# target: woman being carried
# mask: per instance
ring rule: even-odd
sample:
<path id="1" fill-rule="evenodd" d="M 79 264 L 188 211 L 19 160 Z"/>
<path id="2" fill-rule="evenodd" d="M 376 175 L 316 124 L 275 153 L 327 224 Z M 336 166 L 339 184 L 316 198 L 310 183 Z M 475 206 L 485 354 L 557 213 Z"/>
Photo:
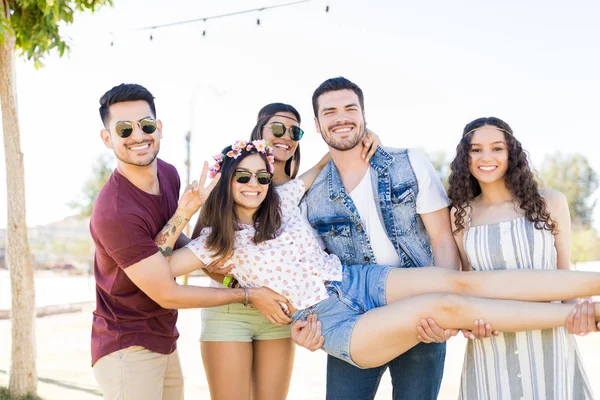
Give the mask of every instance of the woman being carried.
<path id="1" fill-rule="evenodd" d="M 214 169 L 222 175 L 204 204 L 202 233 L 185 248 L 175 251 L 170 261 L 174 274 L 179 275 L 204 266 L 232 252 L 233 274 L 241 284 L 247 297 L 258 287 L 267 287 L 285 296 L 284 304 L 294 320 L 304 319 L 310 313 L 318 313 L 325 339 L 323 349 L 330 354 L 362 368 L 380 366 L 418 344 L 416 327 L 420 318 L 433 317 L 441 327 L 469 328 L 476 317 L 483 315 L 497 329 L 506 332 L 548 328 L 563 325 L 573 307 L 565 304 L 530 303 L 526 301 L 550 301 L 600 294 L 600 273 L 561 271 L 498 271 L 467 273 L 432 267 L 428 268 L 404 269 L 368 265 L 343 267 L 338 258 L 321 250 L 296 206 L 316 176 L 305 176 L 273 189 L 271 185 L 273 167 L 270 148 L 261 141 L 239 142 L 224 149 Z M 596 317 L 600 316 L 600 307 L 596 307 Z M 497 300 L 493 299 L 518 299 L 524 301 Z"/>
<path id="2" fill-rule="evenodd" d="M 271 312 L 264 308 L 258 309 L 244 306 L 238 303 L 202 309 L 202 328 L 200 336 L 200 346 L 203 364 L 212 399 L 217 400 L 251 398 L 265 400 L 281 399 L 287 396 L 293 368 L 295 347 L 290 338 L 291 331 L 300 329 L 303 324 L 299 323 L 290 329 L 288 323 L 292 320 L 284 314 L 276 302 L 270 308 Z M 304 133 L 300 126 L 301 120 L 300 114 L 293 106 L 282 103 L 270 103 L 261 108 L 257 116 L 257 122 L 251 134 L 251 140 L 267 140 L 273 147 L 273 185 L 278 186 L 295 178 L 298 173 L 300 165 L 300 142 Z M 224 263 L 219 261 L 205 271 L 212 279 L 209 285 L 214 288 L 223 288 L 223 281 L 230 287 L 236 287 L 236 281 L 223 275 L 228 268 L 218 268 Z M 369 150 L 374 153 L 377 142 L 376 137 L 371 134 L 364 140 L 368 143 L 375 143 L 373 147 L 365 145 L 365 155 Z M 204 224 L 200 215 L 191 239 L 198 237 Z M 317 175 L 329 158 L 327 155 L 314 167 Z M 318 326 L 315 318 L 309 326 Z M 315 336 L 320 335 L 319 330 L 315 329 Z M 317 340 L 314 346 L 320 346 Z M 268 319 L 261 312 L 267 313 Z"/>

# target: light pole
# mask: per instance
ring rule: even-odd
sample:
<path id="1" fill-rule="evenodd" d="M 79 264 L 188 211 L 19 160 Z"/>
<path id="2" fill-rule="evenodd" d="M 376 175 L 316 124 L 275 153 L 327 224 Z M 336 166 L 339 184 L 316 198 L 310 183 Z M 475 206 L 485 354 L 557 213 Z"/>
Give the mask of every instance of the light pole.
<path id="1" fill-rule="evenodd" d="M 190 184 L 191 180 L 191 138 L 194 127 L 195 115 L 195 108 L 198 90 L 207 88 L 212 93 L 213 97 L 220 97 L 227 94 L 229 91 L 220 91 L 211 84 L 199 84 L 194 87 L 191 98 L 190 105 L 190 127 L 185 137 L 186 147 L 186 158 L 185 162 L 186 172 L 186 186 Z M 184 229 L 186 236 L 190 237 L 191 226 L 191 222 L 190 220 Z M 182 278 L 182 284 L 187 286 L 188 280 L 188 276 L 186 273 Z"/>

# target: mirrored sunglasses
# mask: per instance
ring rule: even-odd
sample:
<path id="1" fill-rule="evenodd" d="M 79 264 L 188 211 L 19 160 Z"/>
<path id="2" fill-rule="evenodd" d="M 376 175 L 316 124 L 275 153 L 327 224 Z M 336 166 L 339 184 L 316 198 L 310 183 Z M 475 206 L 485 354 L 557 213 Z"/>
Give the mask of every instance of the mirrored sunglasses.
<path id="1" fill-rule="evenodd" d="M 252 177 L 256 177 L 258 183 L 262 185 L 269 185 L 272 180 L 273 174 L 267 172 L 263 172 L 253 173 L 246 171 L 236 171 L 234 174 L 234 178 L 237 183 L 244 184 L 249 183 Z"/>
<path id="2" fill-rule="evenodd" d="M 115 125 L 114 129 L 117 135 L 122 138 L 126 138 L 130 136 L 133 132 L 134 128 L 134 123 L 127 121 L 120 121 Z M 150 118 L 145 118 L 136 122 L 139 128 L 146 134 L 151 134 L 155 132 L 157 128 L 157 123 L 154 119 Z"/>
<path id="3" fill-rule="evenodd" d="M 289 135 L 291 139 L 295 141 L 299 141 L 303 137 L 304 131 L 300 127 L 293 125 L 288 128 L 281 122 L 273 122 L 269 124 L 270 128 L 273 135 L 278 138 L 283 136 L 289 130 Z"/>

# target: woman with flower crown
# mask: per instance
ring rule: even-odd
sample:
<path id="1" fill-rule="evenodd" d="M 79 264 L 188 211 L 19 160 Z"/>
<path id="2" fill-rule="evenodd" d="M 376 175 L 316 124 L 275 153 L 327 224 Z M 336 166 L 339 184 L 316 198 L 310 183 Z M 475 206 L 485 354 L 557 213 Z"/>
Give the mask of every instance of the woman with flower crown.
<path id="1" fill-rule="evenodd" d="M 220 257 L 231 254 L 232 272 L 242 286 L 247 300 L 252 298 L 253 291 L 268 288 L 285 297 L 282 302 L 293 320 L 303 320 L 312 312 L 319 313 L 325 339 L 323 349 L 330 354 L 358 367 L 367 368 L 378 366 L 403 353 L 418 343 L 416 325 L 423 316 L 432 316 L 441 326 L 467 328 L 478 315 L 486 315 L 491 324 L 501 331 L 513 332 L 562 326 L 573 309 L 569 304 L 538 303 L 600 294 L 600 273 L 537 270 L 461 272 L 438 268 L 402 269 L 369 265 L 348 267 L 341 264 L 338 258 L 321 250 L 304 221 L 297 204 L 316 176 L 314 170 L 275 189 L 271 186 L 273 166 L 270 147 L 262 142 L 238 142 L 224 149 L 214 169 L 220 172 L 219 180 L 203 205 L 202 220 L 204 226 L 199 236 L 182 249 L 176 250 L 169 261 L 174 275 L 180 275 L 204 267 Z M 229 389 L 238 398 L 250 398 L 249 388 L 245 393 L 230 384 Z M 278 315 L 266 315 L 273 322 L 284 323 Z M 238 365 L 230 365 L 229 374 L 238 372 Z M 595 316 L 600 317 L 600 305 L 595 308 Z M 525 301 L 499 300 L 517 299 Z"/>
<path id="2" fill-rule="evenodd" d="M 299 322 L 290 329 L 290 325 L 279 325 L 270 321 L 260 311 L 253 307 L 244 307 L 241 303 L 202 309 L 201 353 L 212 399 L 237 398 L 238 393 L 253 393 L 253 399 L 280 399 L 286 397 L 292 373 L 295 351 L 295 347 L 290 339 L 291 329 L 297 332 L 308 323 L 313 324 L 316 329 L 309 331 L 316 347 L 320 347 L 322 341 L 316 318 L 312 316 L 308 322 Z M 301 116 L 293 106 L 282 103 L 272 103 L 263 107 L 258 113 L 256 125 L 252 131 L 250 142 L 258 141 L 257 151 L 262 151 L 267 141 L 274 152 L 268 158 L 273 164 L 273 186 L 280 186 L 297 177 L 300 165 L 300 141 L 304 133 L 300 126 Z M 225 257 L 215 264 L 215 272 L 206 272 L 211 278 L 211 287 L 221 287 L 224 280 L 232 287 L 238 287 L 235 280 L 231 280 L 224 275 L 232 267 L 218 268 L 225 262 Z M 370 157 L 377 147 L 378 138 L 370 132 L 365 141 L 365 156 Z M 289 323 L 290 319 L 284 313 L 276 314 L 269 312 L 278 318 L 278 322 Z M 203 227 L 200 216 L 192 237 L 198 237 Z M 210 174 L 217 174 L 223 156 L 217 154 L 215 168 Z M 328 160 L 328 156 L 315 166 L 317 175 Z M 224 156 L 232 156 L 239 146 L 233 145 L 231 151 Z M 239 366 L 235 375 L 231 374 L 231 364 Z M 230 386 L 236 386 L 239 390 L 231 391 Z M 310 344 L 312 338 L 306 338 Z"/>
<path id="3" fill-rule="evenodd" d="M 290 338 L 290 330 L 304 336 L 305 343 L 320 347 L 322 343 L 319 324 L 314 316 L 305 321 L 299 321 L 290 329 L 291 318 L 284 314 L 277 302 L 273 302 L 271 307 L 245 307 L 239 303 L 202 309 L 201 354 L 212 399 L 241 398 L 250 393 L 257 399 L 280 399 L 286 397 L 292 373 L 295 347 Z M 211 176 L 217 175 L 224 157 L 238 157 L 238 152 L 246 146 L 254 146 L 257 152 L 263 152 L 268 141 L 273 151 L 268 157 L 273 166 L 273 183 L 276 187 L 296 178 L 300 165 L 300 140 L 304 133 L 300 126 L 300 113 L 291 105 L 280 103 L 270 103 L 260 110 L 249 142 L 235 142 L 227 152 L 214 156 L 217 162 L 211 171 Z M 228 257 L 222 257 L 204 270 L 211 278 L 210 287 L 224 287 L 222 281 L 230 287 L 238 287 L 235 280 L 224 276 L 232 267 L 220 268 Z M 364 157 L 367 163 L 379 143 L 377 136 L 369 132 L 364 142 Z M 312 170 L 316 176 L 329 159 L 328 154 Z M 203 225 L 200 216 L 192 237 L 199 237 Z M 308 323 L 315 328 L 301 331 Z M 233 365 L 236 369 L 232 374 Z"/>

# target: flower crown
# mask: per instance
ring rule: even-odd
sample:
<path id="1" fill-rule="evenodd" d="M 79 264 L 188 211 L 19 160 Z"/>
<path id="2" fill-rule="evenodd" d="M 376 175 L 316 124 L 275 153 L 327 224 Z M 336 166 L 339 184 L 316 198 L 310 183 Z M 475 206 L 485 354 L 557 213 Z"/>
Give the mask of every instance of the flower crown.
<path id="1" fill-rule="evenodd" d="M 252 151 L 265 154 L 269 164 L 269 172 L 274 173 L 274 157 L 272 154 L 272 147 L 264 140 L 255 140 L 251 142 L 247 142 L 242 140 L 237 140 L 231 146 L 231 150 L 224 154 L 217 154 L 213 156 L 215 163 L 209 170 L 209 177 L 214 178 L 219 173 L 225 157 L 236 159 L 244 152 L 250 152 Z"/>

